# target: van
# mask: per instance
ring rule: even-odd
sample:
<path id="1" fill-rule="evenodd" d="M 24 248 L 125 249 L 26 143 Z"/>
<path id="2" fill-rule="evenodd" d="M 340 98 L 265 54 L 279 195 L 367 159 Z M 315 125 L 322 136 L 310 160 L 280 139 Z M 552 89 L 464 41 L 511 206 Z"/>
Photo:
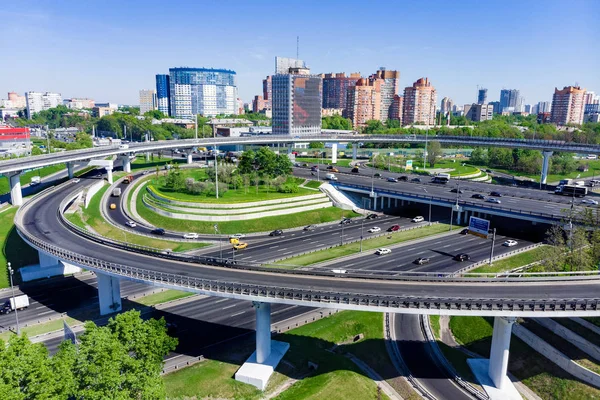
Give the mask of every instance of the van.
<path id="1" fill-rule="evenodd" d="M 576 181 L 573 183 L 577 186 L 584 186 L 585 184 L 585 182 L 580 180 L 581 181 Z"/>
<path id="2" fill-rule="evenodd" d="M 334 175 L 336 174 L 331 173 L 327 173 L 326 175 L 326 179 L 329 180 L 336 181 L 339 179 Z"/>
<path id="3" fill-rule="evenodd" d="M 129 149 L 129 145 L 127 144 L 121 144 L 120 146 L 119 144 L 119 149 Z"/>

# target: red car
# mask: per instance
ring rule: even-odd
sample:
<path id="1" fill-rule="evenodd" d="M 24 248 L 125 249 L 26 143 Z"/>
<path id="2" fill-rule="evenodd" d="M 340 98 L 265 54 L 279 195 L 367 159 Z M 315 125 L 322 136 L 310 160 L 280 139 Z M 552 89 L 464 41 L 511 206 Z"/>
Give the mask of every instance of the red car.
<path id="1" fill-rule="evenodd" d="M 400 226 L 398 225 L 393 225 L 386 231 L 390 232 L 394 232 L 399 230 L 400 228 Z"/>

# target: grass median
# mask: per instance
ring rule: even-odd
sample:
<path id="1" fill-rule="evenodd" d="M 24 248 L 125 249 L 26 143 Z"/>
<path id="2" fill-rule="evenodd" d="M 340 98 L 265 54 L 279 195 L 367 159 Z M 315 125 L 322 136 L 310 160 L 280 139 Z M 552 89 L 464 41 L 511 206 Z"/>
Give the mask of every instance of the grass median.
<path id="1" fill-rule="evenodd" d="M 0 254 L 0 288 L 9 287 L 10 283 L 8 273 L 7 262 L 11 262 L 11 266 L 15 271 L 24 266 L 35 264 L 38 262 L 38 258 L 37 251 L 35 250 L 21 239 L 14 225 L 14 219 L 17 209 L 16 207 L 8 207 L 0 212 L 0 243 L 2 247 L 2 251 Z M 20 283 L 20 273 L 15 273 L 13 277 L 15 285 Z"/>
<path id="2" fill-rule="evenodd" d="M 425 226 L 407 231 L 396 232 L 375 238 L 363 240 L 362 246 L 363 252 L 400 243 L 411 240 L 420 238 L 449 231 L 449 225 L 440 223 L 429 226 Z M 295 266 L 306 266 L 358 253 L 360 252 L 360 242 L 356 242 L 350 244 L 338 246 L 333 248 L 318 251 L 308 254 L 291 257 L 279 262 L 281 268 L 292 268 Z M 458 229 L 463 227 L 453 227 L 453 229 Z"/>
<path id="3" fill-rule="evenodd" d="M 475 269 L 469 272 L 476 273 L 498 273 L 507 271 L 530 264 L 534 262 L 541 261 L 546 257 L 546 246 L 541 246 L 494 262 L 490 265 L 486 264 Z M 469 274 L 465 275 L 469 277 Z"/>
<path id="4" fill-rule="evenodd" d="M 156 293 L 147 295 L 140 298 L 133 299 L 131 300 L 135 302 L 147 306 L 152 306 L 176 300 L 188 297 L 194 295 L 194 293 L 175 290 L 170 289 Z"/>

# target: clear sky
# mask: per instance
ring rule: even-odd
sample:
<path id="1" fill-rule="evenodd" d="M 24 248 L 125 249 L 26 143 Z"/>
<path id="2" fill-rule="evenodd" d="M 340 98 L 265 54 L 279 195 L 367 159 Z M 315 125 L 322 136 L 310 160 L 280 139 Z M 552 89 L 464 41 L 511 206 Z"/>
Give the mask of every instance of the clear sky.
<path id="1" fill-rule="evenodd" d="M 519 88 L 527 104 L 551 100 L 554 87 L 577 84 L 600 93 L 600 0 L 530 0 L 390 1 L 386 2 L 366 1 L 289 1 L 133 0 L 82 1 L 78 0 L 20 0 L 3 2 L 0 11 L 0 98 L 6 98 L 7 91 L 53 91 L 62 93 L 63 97 L 90 97 L 97 101 L 138 104 L 138 89 L 155 88 L 154 76 L 176 66 L 228 68 L 236 71 L 240 97 L 246 102 L 261 91 L 261 80 L 274 71 L 274 56 L 296 57 L 296 36 L 300 36 L 300 58 L 305 60 L 314 73 L 338 72 L 371 74 L 381 66 L 401 71 L 401 89 L 425 75 L 438 90 L 438 102 L 446 95 L 460 104 L 476 101 L 477 84 L 488 88 L 488 101 L 498 100 L 500 88 Z"/>

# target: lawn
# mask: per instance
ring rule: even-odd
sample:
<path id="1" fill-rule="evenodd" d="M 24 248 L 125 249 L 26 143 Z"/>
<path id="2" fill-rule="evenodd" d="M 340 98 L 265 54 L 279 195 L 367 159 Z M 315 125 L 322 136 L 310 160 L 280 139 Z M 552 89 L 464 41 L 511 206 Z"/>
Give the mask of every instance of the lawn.
<path id="1" fill-rule="evenodd" d="M 0 255 L 0 288 L 9 287 L 10 284 L 8 275 L 7 262 L 10 261 L 12 268 L 16 271 L 21 267 L 38 263 L 38 256 L 36 251 L 22 240 L 15 229 L 13 220 L 17 210 L 15 207 L 9 207 L 0 212 L 0 242 L 2 246 L 2 252 Z M 15 284 L 20 283 L 20 273 L 15 273 L 13 277 Z"/>
<path id="2" fill-rule="evenodd" d="M 456 161 L 445 159 L 440 159 L 435 164 L 434 169 L 454 169 L 449 172 L 451 176 L 456 177 L 464 176 L 474 174 L 478 172 L 479 168 L 466 164 L 464 166 L 465 160 L 456 160 Z M 405 173 L 406 171 L 403 167 L 395 166 L 393 164 L 388 167 L 387 165 L 379 165 L 378 169 L 388 171 L 395 173 Z M 429 163 L 426 163 L 427 167 L 424 171 L 423 168 L 423 161 L 414 159 L 413 164 L 414 172 L 425 172 L 430 170 Z M 400 160 L 404 161 L 404 159 L 398 159 L 396 163 L 400 163 Z M 373 163 L 368 164 L 373 166 Z M 416 169 L 418 166 L 418 171 Z"/>
<path id="3" fill-rule="evenodd" d="M 57 331 L 63 329 L 64 325 L 63 321 L 67 322 L 68 325 L 72 327 L 79 324 L 83 323 L 82 321 L 69 317 L 64 318 L 64 321 L 62 318 L 47 322 L 20 328 L 21 333 L 26 335 L 31 338 L 31 337 L 51 332 Z M 16 334 L 12 331 L 6 331 L 0 334 L 0 339 L 6 341 L 13 335 Z"/>
<path id="4" fill-rule="evenodd" d="M 541 246 L 494 262 L 493 262 L 491 266 L 487 264 L 481 266 L 469 272 L 478 273 L 495 273 L 507 271 L 538 261 L 540 261 L 544 259 L 546 255 L 546 250 L 545 246 Z M 466 276 L 470 276 L 467 273 Z"/>
<path id="5" fill-rule="evenodd" d="M 591 178 L 589 177 L 600 176 L 600 160 L 578 160 L 579 163 L 589 164 L 589 170 L 585 172 L 575 171 L 568 174 L 549 174 L 546 181 L 550 184 L 558 182 L 562 179 Z M 511 175 L 522 177 L 527 177 L 539 182 L 540 177 L 540 173 L 530 174 L 524 172 L 507 169 L 490 167 L 493 171 L 502 172 Z M 482 166 L 479 168 L 487 168 L 486 166 Z"/>
<path id="6" fill-rule="evenodd" d="M 511 339 L 509 365 L 508 370 L 542 398 L 555 399 L 583 400 L 600 398 L 600 390 L 582 383 L 578 381 L 524 343 L 513 335 Z M 450 326 L 457 341 L 473 351 L 478 353 L 484 357 L 489 357 L 493 320 L 481 317 L 451 317 Z"/>
<path id="7" fill-rule="evenodd" d="M 424 226 L 420 228 L 402 232 L 396 232 L 375 238 L 363 240 L 363 252 L 415 239 L 448 231 L 450 225 L 444 224 L 436 224 L 429 226 Z M 357 253 L 360 251 L 360 243 L 356 242 L 346 245 L 340 246 L 303 255 L 288 258 L 283 261 L 284 267 L 292 265 L 297 266 L 306 266 L 325 261 Z"/>
<path id="8" fill-rule="evenodd" d="M 331 165 L 332 163 L 330 158 L 324 158 L 323 160 L 320 158 L 316 158 L 296 157 L 296 162 L 301 163 L 307 163 L 313 165 Z M 339 156 L 335 165 L 343 167 L 350 167 L 351 158 L 339 158 Z"/>
<path id="9" fill-rule="evenodd" d="M 158 157 L 154 157 L 154 161 L 149 161 L 147 162 L 144 155 L 138 155 L 135 160 L 131 164 L 131 169 L 134 170 L 148 169 L 152 168 L 154 169 L 158 166 L 161 170 L 164 165 L 173 163 L 174 164 L 182 164 L 186 162 L 186 158 L 176 159 L 166 159 L 158 160 Z"/>
<path id="10" fill-rule="evenodd" d="M 435 338 L 438 339 L 440 338 L 440 316 L 438 315 L 430 315 L 429 318 L 431 329 Z"/>
<path id="11" fill-rule="evenodd" d="M 21 185 L 29 184 L 33 176 L 39 176 L 42 178 L 60 171 L 66 168 L 65 164 L 58 164 L 44 167 L 34 170 L 28 171 L 20 175 L 20 179 Z M 7 177 L 3 176 L 0 179 L 0 194 L 4 194 L 10 192 L 10 185 Z"/>
<path id="12" fill-rule="evenodd" d="M 303 186 L 315 189 L 317 189 L 325 182 L 320 181 L 316 181 L 313 180 L 309 181 Z"/>
<path id="13" fill-rule="evenodd" d="M 194 293 L 175 290 L 169 290 L 171 289 L 144 296 L 138 299 L 131 300 L 146 306 L 152 306 L 187 297 L 194 295 Z"/>

